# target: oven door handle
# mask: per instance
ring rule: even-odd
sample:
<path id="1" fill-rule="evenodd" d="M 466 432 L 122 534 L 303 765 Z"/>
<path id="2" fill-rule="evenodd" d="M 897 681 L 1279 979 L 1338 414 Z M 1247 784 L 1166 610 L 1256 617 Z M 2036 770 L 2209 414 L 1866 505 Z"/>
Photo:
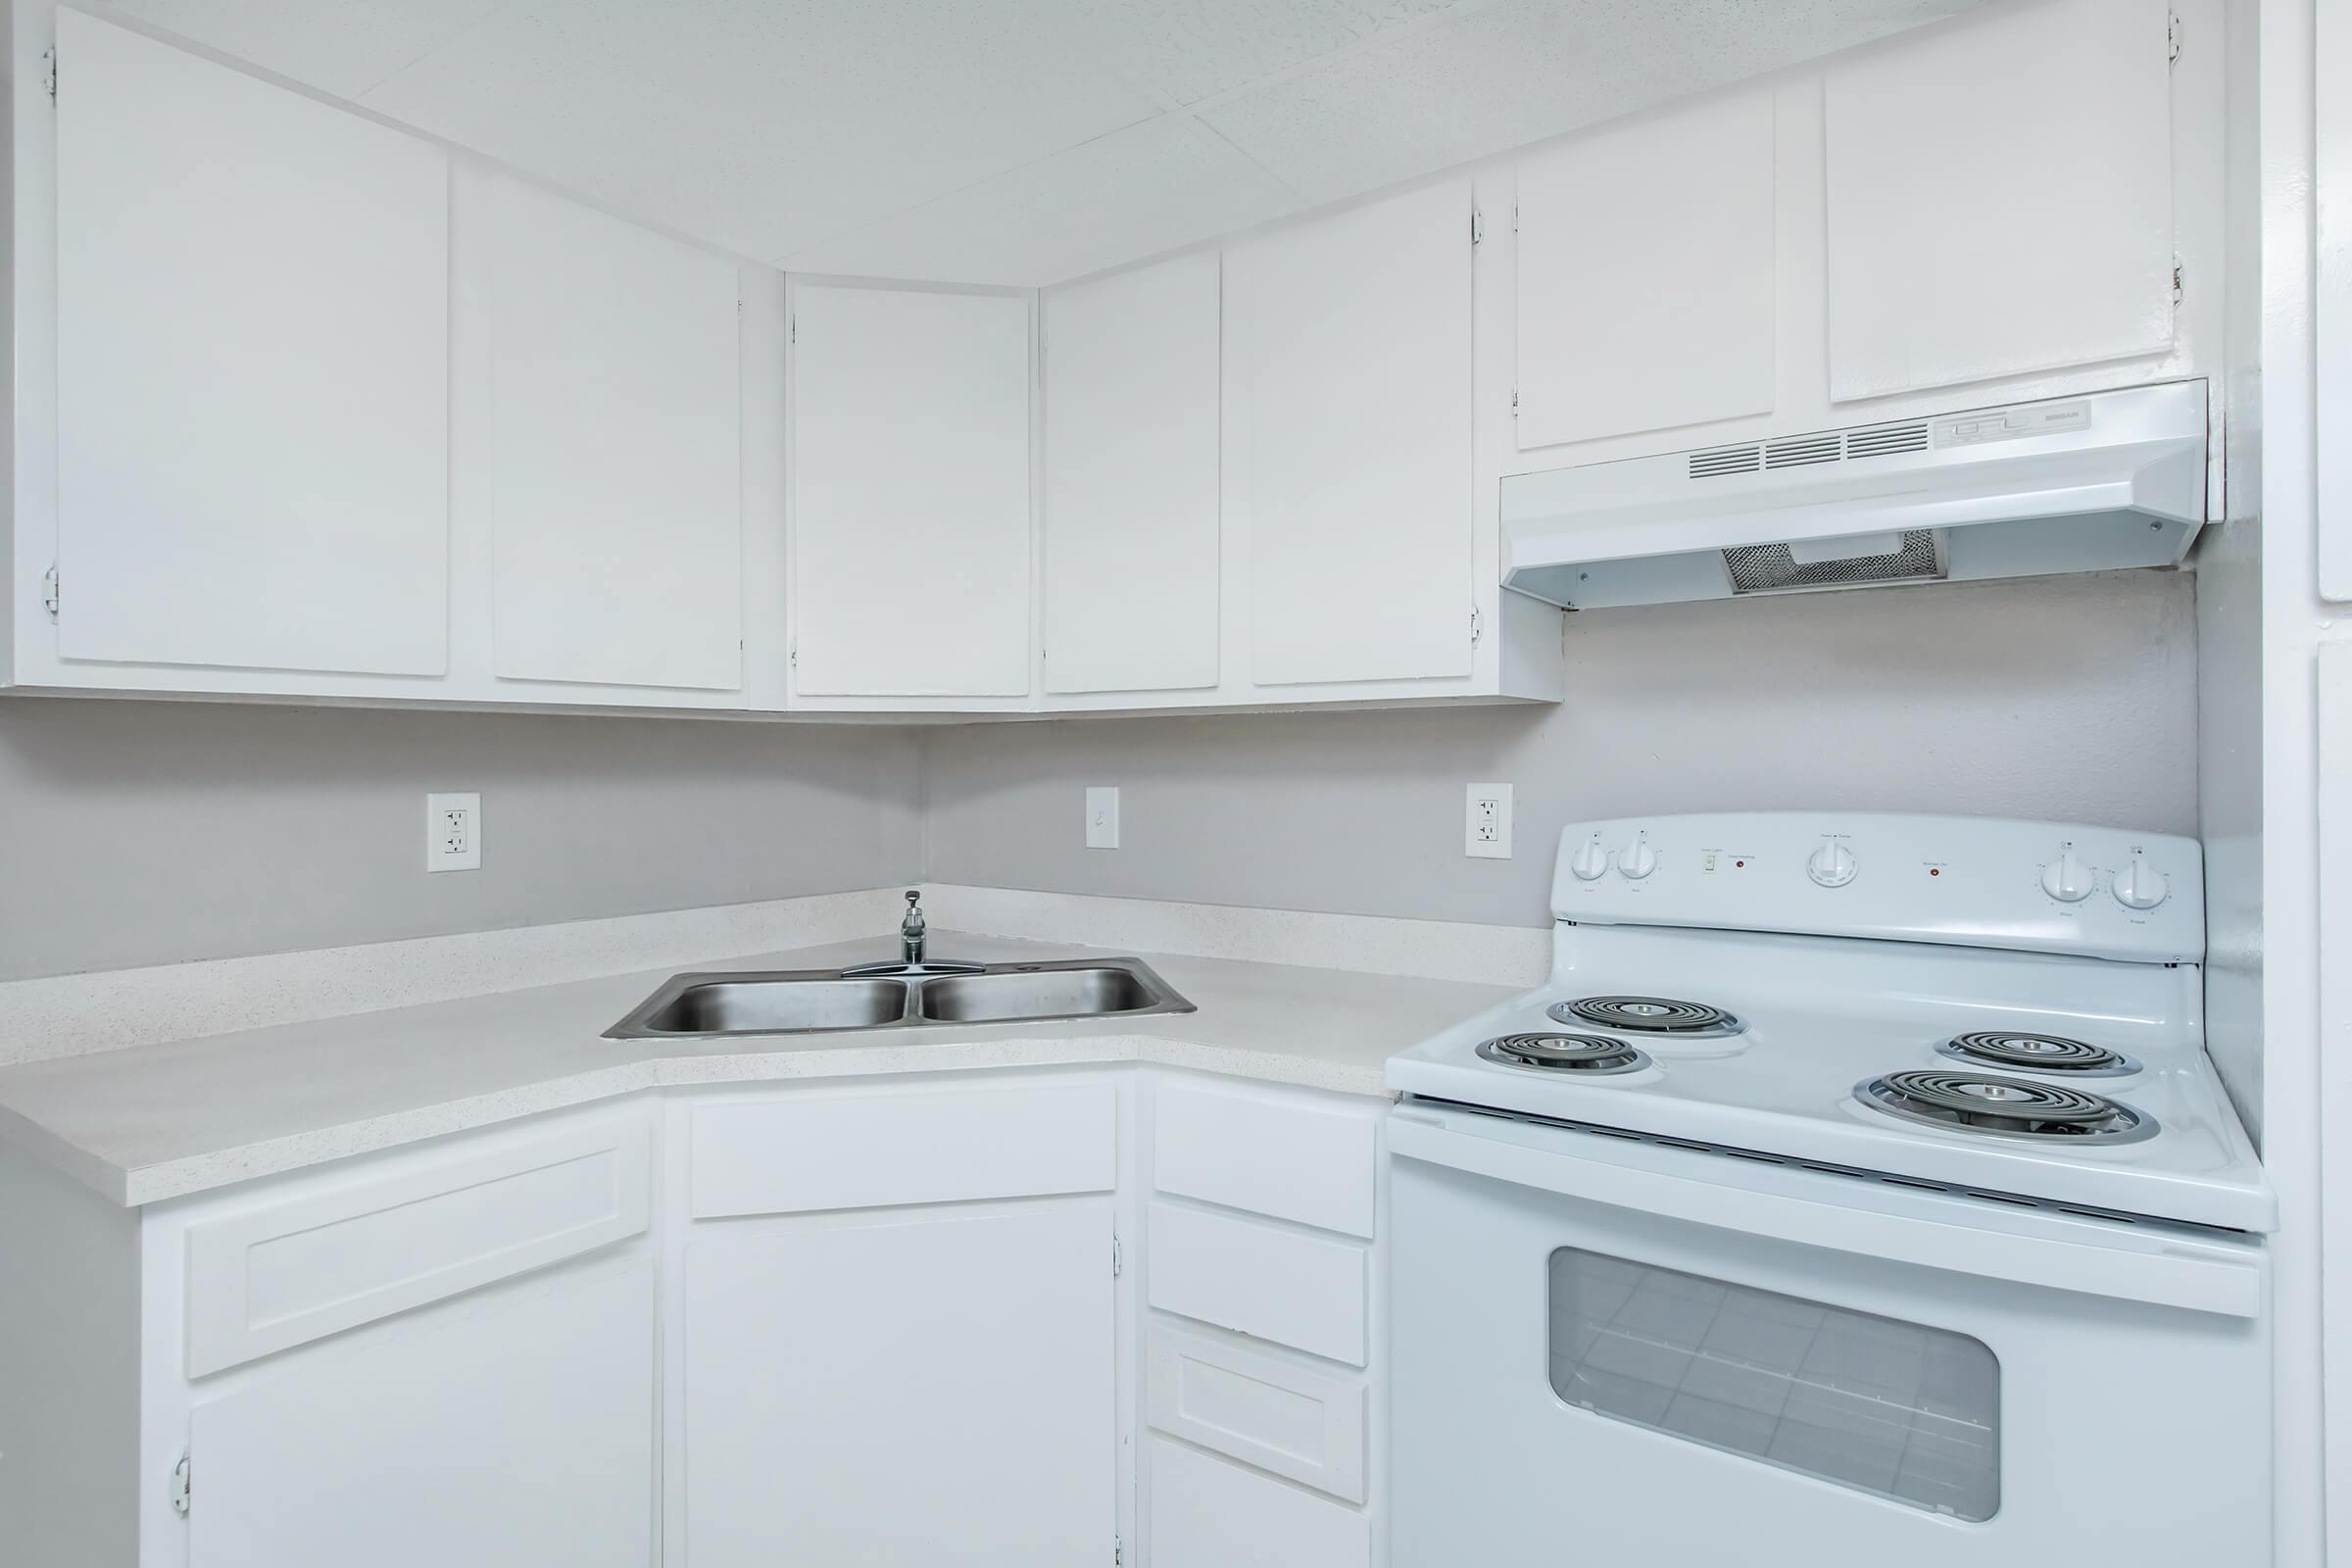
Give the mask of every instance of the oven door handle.
<path id="1" fill-rule="evenodd" d="M 1388 1119 L 1391 1153 L 1561 1196 L 1740 1233 L 1983 1277 L 2240 1318 L 2259 1316 L 2264 1295 L 2263 1254 L 2255 1243 L 2030 1209 L 1712 1153 L 1590 1138 L 1599 1149 L 1578 1153 L 1552 1147 L 1567 1134 L 1485 1116 L 1414 1105 L 1396 1108 Z"/>

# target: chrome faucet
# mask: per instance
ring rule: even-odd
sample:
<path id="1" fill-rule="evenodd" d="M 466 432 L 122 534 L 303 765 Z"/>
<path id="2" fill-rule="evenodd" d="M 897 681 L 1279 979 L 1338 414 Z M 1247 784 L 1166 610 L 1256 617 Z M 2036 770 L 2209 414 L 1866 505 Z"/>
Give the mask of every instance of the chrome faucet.
<path id="1" fill-rule="evenodd" d="M 927 940 L 927 923 L 921 907 L 919 890 L 908 890 L 905 895 L 908 906 L 900 928 L 902 947 L 902 962 L 911 968 L 924 963 Z"/>

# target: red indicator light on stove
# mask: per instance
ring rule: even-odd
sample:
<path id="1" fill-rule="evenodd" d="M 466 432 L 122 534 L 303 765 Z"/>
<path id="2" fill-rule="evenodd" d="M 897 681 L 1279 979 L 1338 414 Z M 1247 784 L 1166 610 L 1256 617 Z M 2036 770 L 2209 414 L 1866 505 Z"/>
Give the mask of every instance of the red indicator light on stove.
<path id="1" fill-rule="evenodd" d="M 1929 873 L 1932 877 L 1940 875 L 1939 868 L 1931 867 Z"/>
<path id="2" fill-rule="evenodd" d="M 1745 863 L 1743 859 L 1735 860 L 1735 868 L 1743 868 Z"/>

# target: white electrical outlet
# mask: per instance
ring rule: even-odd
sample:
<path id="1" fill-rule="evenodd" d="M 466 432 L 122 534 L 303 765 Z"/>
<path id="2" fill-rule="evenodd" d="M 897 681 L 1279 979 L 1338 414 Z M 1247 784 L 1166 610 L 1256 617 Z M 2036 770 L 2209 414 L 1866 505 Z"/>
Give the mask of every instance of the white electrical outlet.
<path id="1" fill-rule="evenodd" d="M 1085 791 L 1085 843 L 1089 849 L 1115 850 L 1119 848 L 1119 791 L 1116 786 L 1106 787 L 1087 787 Z"/>
<path id="2" fill-rule="evenodd" d="M 1512 853 L 1512 824 L 1513 787 L 1506 782 L 1470 783 L 1466 788 L 1465 855 L 1472 858 L 1510 859 Z"/>
<path id="3" fill-rule="evenodd" d="M 479 869 L 482 858 L 482 814 L 480 795 L 474 793 L 429 793 L 426 798 L 426 869 L 432 872 Z"/>

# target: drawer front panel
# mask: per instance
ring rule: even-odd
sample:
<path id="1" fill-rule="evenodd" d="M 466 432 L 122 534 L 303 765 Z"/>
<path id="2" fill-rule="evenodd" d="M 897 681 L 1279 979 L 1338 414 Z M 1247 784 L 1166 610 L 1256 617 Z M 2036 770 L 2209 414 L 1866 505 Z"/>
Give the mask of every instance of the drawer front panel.
<path id="1" fill-rule="evenodd" d="M 440 1151 L 406 1157 L 383 1174 L 332 1185 L 189 1226 L 187 1236 L 187 1374 L 199 1377 L 644 1233 L 650 1221 L 650 1132 L 641 1116 L 508 1142 L 479 1152 Z"/>
<path id="2" fill-rule="evenodd" d="M 1152 1427 L 1351 1502 L 1364 1501 L 1367 1392 L 1363 1379 L 1326 1371 L 1159 1321 L 1149 1328 L 1148 1415 Z"/>
<path id="3" fill-rule="evenodd" d="M 1150 1561 L 1155 1568 L 1367 1568 L 1371 1560 L 1370 1522 L 1360 1513 L 1155 1436 L 1151 1445 Z"/>
<path id="4" fill-rule="evenodd" d="M 1359 1367 L 1366 1365 L 1367 1250 L 1360 1245 L 1156 1200 L 1149 1208 L 1149 1299 L 1151 1306 Z"/>
<path id="5" fill-rule="evenodd" d="M 858 1095 L 810 1094 L 787 1100 L 705 1103 L 691 1111 L 691 1202 L 695 1218 L 903 1205 L 1111 1191 L 1116 1185 L 1116 1090 L 1107 1082 Z"/>
<path id="6" fill-rule="evenodd" d="M 1163 1083 L 1154 1092 L 1153 1185 L 1159 1191 L 1367 1239 L 1374 1235 L 1378 1112 L 1186 1083 Z"/>

